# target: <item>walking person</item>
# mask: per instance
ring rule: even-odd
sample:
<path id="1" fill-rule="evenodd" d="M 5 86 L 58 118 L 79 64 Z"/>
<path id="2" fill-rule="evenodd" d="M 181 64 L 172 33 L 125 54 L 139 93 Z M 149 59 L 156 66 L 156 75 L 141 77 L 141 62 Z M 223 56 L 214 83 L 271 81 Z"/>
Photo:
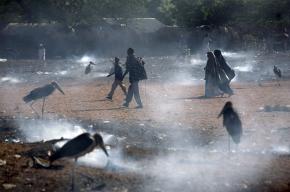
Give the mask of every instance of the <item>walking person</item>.
<path id="1" fill-rule="evenodd" d="M 223 56 L 222 55 L 220 50 L 214 50 L 214 54 L 216 59 L 218 72 L 219 82 L 219 89 L 230 96 L 234 94 L 232 89 L 230 88 L 230 84 L 231 80 L 235 77 L 235 73 L 233 69 L 227 64 Z"/>
<path id="2" fill-rule="evenodd" d="M 208 58 L 206 66 L 204 69 L 205 71 L 205 97 L 214 97 L 221 94 L 221 92 L 219 88 L 218 77 L 217 64 L 213 53 L 211 52 L 207 52 L 207 58 Z"/>
<path id="3" fill-rule="evenodd" d="M 112 72 L 108 75 L 106 76 L 109 77 L 114 74 L 115 75 L 115 79 L 112 85 L 110 92 L 109 92 L 107 97 L 105 98 L 112 100 L 112 99 L 114 92 L 118 85 L 120 86 L 125 96 L 125 98 L 127 94 L 125 85 L 123 83 L 123 71 L 121 65 L 120 67 L 119 58 L 117 57 L 115 57 L 114 63 L 114 67 Z"/>
<path id="4" fill-rule="evenodd" d="M 128 92 L 125 103 L 123 105 L 124 107 L 128 107 L 133 97 L 133 95 L 138 106 L 135 108 L 143 108 L 143 105 L 140 97 L 139 88 L 139 81 L 142 80 L 147 79 L 147 75 L 144 66 L 145 62 L 141 59 L 143 58 L 136 58 L 134 54 L 134 49 L 130 48 L 127 51 L 126 70 L 123 76 L 123 78 L 125 77 L 128 72 L 129 74 L 129 80 L 130 84 L 128 90 Z"/>

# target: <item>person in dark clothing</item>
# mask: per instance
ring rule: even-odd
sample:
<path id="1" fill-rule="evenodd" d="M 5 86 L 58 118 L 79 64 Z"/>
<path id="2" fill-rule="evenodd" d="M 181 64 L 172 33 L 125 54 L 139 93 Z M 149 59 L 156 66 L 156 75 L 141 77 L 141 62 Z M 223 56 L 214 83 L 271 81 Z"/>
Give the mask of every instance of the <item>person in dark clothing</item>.
<path id="1" fill-rule="evenodd" d="M 219 95 L 221 93 L 219 89 L 218 79 L 217 66 L 215 58 L 213 53 L 212 52 L 208 52 L 207 55 L 208 58 L 206 66 L 204 69 L 205 71 L 205 82 L 206 80 L 205 87 L 205 97 L 213 97 Z"/>
<path id="2" fill-rule="evenodd" d="M 235 73 L 233 69 L 227 64 L 223 56 L 222 55 L 220 50 L 214 50 L 214 55 L 215 55 L 218 68 L 219 86 L 220 90 L 224 92 L 225 93 L 229 94 L 229 96 L 233 95 L 234 94 L 232 89 L 230 87 L 230 81 L 235 77 Z"/>
<path id="3" fill-rule="evenodd" d="M 140 80 L 142 80 L 147 79 L 146 70 L 145 72 L 144 66 L 145 62 L 141 59 L 143 58 L 136 58 L 134 54 L 134 50 L 131 48 L 130 47 L 127 51 L 126 70 L 123 76 L 123 78 L 125 77 L 128 72 L 129 74 L 129 79 L 130 85 L 128 89 L 128 92 L 125 103 L 123 105 L 124 107 L 128 107 L 134 95 L 135 100 L 138 106 L 135 108 L 143 108 L 143 105 L 140 97 L 139 90 L 139 86 L 138 84 Z"/>
<path id="4" fill-rule="evenodd" d="M 123 72 L 122 68 L 119 64 L 119 58 L 117 57 L 115 57 L 114 66 L 114 71 L 106 77 L 109 77 L 114 74 L 115 74 L 115 79 L 112 85 L 111 90 L 106 98 L 111 100 L 113 96 L 114 92 L 118 85 L 119 85 L 124 93 L 125 97 L 127 95 L 126 88 L 122 81 L 123 81 Z"/>

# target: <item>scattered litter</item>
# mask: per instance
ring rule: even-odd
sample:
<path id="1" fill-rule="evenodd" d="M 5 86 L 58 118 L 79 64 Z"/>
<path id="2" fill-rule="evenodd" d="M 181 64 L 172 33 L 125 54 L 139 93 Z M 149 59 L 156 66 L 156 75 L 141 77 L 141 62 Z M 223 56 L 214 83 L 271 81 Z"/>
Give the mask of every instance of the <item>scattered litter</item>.
<path id="1" fill-rule="evenodd" d="M 230 187 L 230 185 L 227 181 L 225 184 L 225 186 Z"/>
<path id="2" fill-rule="evenodd" d="M 32 157 L 33 159 L 33 166 L 36 167 L 49 168 L 50 166 L 50 164 L 48 160 L 43 159 L 36 157 Z"/>
<path id="3" fill-rule="evenodd" d="M 277 129 L 271 129 L 271 131 L 269 132 L 273 133 L 277 132 Z"/>
<path id="4" fill-rule="evenodd" d="M 272 147 L 272 152 L 279 154 L 285 154 L 286 155 L 290 153 L 290 151 L 289 147 L 285 146 L 276 146 Z"/>
<path id="5" fill-rule="evenodd" d="M 15 154 L 14 157 L 18 159 L 21 158 L 21 155 L 17 154 Z"/>
<path id="6" fill-rule="evenodd" d="M 20 141 L 20 139 L 12 139 L 12 142 L 15 143 L 19 143 Z"/>
<path id="7" fill-rule="evenodd" d="M 211 145 L 215 143 L 215 141 L 211 141 L 207 144 L 210 145 Z"/>
<path id="8" fill-rule="evenodd" d="M 245 184 L 242 184 L 242 186 L 245 190 L 246 189 L 249 187 Z"/>
<path id="9" fill-rule="evenodd" d="M 17 185 L 13 184 L 6 183 L 2 185 L 6 191 L 7 190 L 12 189 L 16 187 L 16 186 Z"/>
<path id="10" fill-rule="evenodd" d="M 215 149 L 214 149 L 208 152 L 212 153 L 216 153 L 219 152 Z"/>
<path id="11" fill-rule="evenodd" d="M 110 147 L 117 146 L 119 142 L 117 137 L 113 135 L 107 135 L 105 136 L 104 137 L 104 143 L 107 145 L 112 146 Z"/>
<path id="12" fill-rule="evenodd" d="M 146 126 L 142 123 L 138 124 L 141 126 Z"/>
<path id="13" fill-rule="evenodd" d="M 272 106 L 268 105 L 263 106 L 265 107 L 260 107 L 259 110 L 261 112 L 272 112 L 276 111 L 285 112 L 290 112 L 290 106 L 288 105 L 280 106 L 282 105 L 276 105 Z"/>
<path id="14" fill-rule="evenodd" d="M 110 121 L 106 120 L 102 122 L 105 124 L 110 123 Z"/>
<path id="15" fill-rule="evenodd" d="M 0 158 L 0 166 L 6 165 L 6 160 L 1 160 Z"/>
<path id="16" fill-rule="evenodd" d="M 65 75 L 69 72 L 65 70 L 57 72 L 53 73 L 56 75 Z"/>
<path id="17" fill-rule="evenodd" d="M 8 59 L 0 58 L 0 62 L 6 62 L 7 60 Z"/>
<path id="18" fill-rule="evenodd" d="M 2 77 L 1 80 L 1 82 L 15 83 L 19 83 L 20 81 L 20 80 L 13 77 Z"/>
<path id="19" fill-rule="evenodd" d="M 27 163 L 27 165 L 30 169 L 31 168 L 34 166 L 34 163 L 32 159 L 29 159 Z"/>

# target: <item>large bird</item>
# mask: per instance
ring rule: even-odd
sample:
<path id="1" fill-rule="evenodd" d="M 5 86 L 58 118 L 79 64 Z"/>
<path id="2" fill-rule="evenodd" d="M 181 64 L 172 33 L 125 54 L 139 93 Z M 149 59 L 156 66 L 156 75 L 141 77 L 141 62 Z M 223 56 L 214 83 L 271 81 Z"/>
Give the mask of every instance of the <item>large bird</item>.
<path id="1" fill-rule="evenodd" d="M 283 78 L 282 77 L 282 73 L 280 69 L 275 65 L 274 66 L 273 71 L 275 75 L 279 86 L 280 86 L 279 79 Z"/>
<path id="2" fill-rule="evenodd" d="M 50 95 L 57 89 L 64 95 L 65 94 L 58 84 L 55 82 L 51 82 L 51 83 L 46 85 L 42 87 L 37 88 L 33 90 L 27 95 L 24 98 L 23 96 L 23 100 L 26 104 L 27 103 L 31 102 L 30 106 L 34 112 L 38 115 L 38 114 L 34 109 L 32 106 L 36 100 L 43 98 L 42 113 L 42 118 L 43 116 L 44 110 L 44 106 L 46 97 Z"/>
<path id="3" fill-rule="evenodd" d="M 90 60 L 89 65 L 86 66 L 85 70 L 85 74 L 87 74 L 91 72 L 91 65 L 97 65 L 91 61 Z"/>
<path id="4" fill-rule="evenodd" d="M 75 165 L 77 161 L 78 158 L 94 150 L 95 147 L 100 147 L 108 157 L 108 153 L 104 145 L 103 139 L 101 135 L 97 133 L 96 132 L 93 136 L 88 133 L 84 133 L 70 140 L 66 143 L 59 149 L 49 157 L 50 164 L 56 160 L 63 158 L 74 158 L 75 162 L 74 161 L 74 166 L 72 172 L 72 189 L 74 189 L 74 183 Z"/>
<path id="5" fill-rule="evenodd" d="M 229 135 L 228 142 L 228 146 L 230 152 L 230 135 L 232 139 L 237 145 L 241 142 L 240 141 L 242 134 L 242 123 L 237 112 L 233 109 L 232 102 L 228 101 L 226 103 L 218 116 L 218 118 L 223 115 L 223 125 L 226 129 Z"/>

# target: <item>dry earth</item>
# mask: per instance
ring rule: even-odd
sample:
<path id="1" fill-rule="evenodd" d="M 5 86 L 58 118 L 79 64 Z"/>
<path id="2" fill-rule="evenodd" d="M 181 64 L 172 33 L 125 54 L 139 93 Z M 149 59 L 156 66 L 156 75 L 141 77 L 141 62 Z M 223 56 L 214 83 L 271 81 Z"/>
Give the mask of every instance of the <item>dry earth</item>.
<path id="1" fill-rule="evenodd" d="M 290 105 L 290 81 L 286 80 L 281 82 L 281 86 L 277 86 L 275 82 L 269 81 L 262 82 L 262 86 L 254 83 L 232 83 L 235 94 L 231 97 L 203 99 L 203 85 L 180 85 L 172 83 L 148 82 L 142 82 L 140 86 L 144 107 L 143 109 L 135 109 L 135 102 L 132 102 L 129 108 L 122 108 L 123 96 L 118 88 L 112 102 L 104 99 L 110 87 L 109 82 L 101 78 L 95 82 L 81 83 L 69 81 L 59 81 L 66 94 L 62 96 L 58 91 L 47 99 L 45 111 L 45 119 L 52 119 L 65 118 L 79 123 L 87 128 L 92 124 L 95 131 L 104 131 L 117 136 L 126 138 L 122 146 L 123 161 L 130 167 L 130 161 L 135 169 L 125 169 L 115 166 L 111 166 L 101 169 L 85 166 L 77 166 L 77 188 L 81 191 L 116 191 L 120 192 L 135 191 L 282 191 L 290 191 L 290 156 L 289 152 L 290 140 L 290 112 L 286 110 L 265 112 L 261 107 L 278 105 L 283 106 Z M 42 143 L 31 143 L 13 142 L 8 138 L 19 137 L 21 141 L 26 140 L 19 133 L 16 119 L 32 119 L 36 117 L 29 107 L 23 103 L 22 97 L 40 84 L 29 85 L 22 83 L 10 85 L 1 84 L 0 90 L 1 136 L 1 143 L 0 160 L 7 161 L 0 168 L 0 191 L 68 191 L 70 187 L 70 173 L 73 163 L 69 160 L 60 160 L 52 169 L 34 168 L 29 166 L 30 157 L 26 152 L 32 149 L 44 148 Z M 242 120 L 244 134 L 237 153 L 228 153 L 226 132 L 222 125 L 222 120 L 216 117 L 226 101 L 232 101 Z M 274 149 L 281 146 L 287 147 L 286 153 Z M 11 189 L 5 189 L 3 184 L 14 184 Z M 35 104 L 35 109 L 40 110 L 42 101 Z"/>

